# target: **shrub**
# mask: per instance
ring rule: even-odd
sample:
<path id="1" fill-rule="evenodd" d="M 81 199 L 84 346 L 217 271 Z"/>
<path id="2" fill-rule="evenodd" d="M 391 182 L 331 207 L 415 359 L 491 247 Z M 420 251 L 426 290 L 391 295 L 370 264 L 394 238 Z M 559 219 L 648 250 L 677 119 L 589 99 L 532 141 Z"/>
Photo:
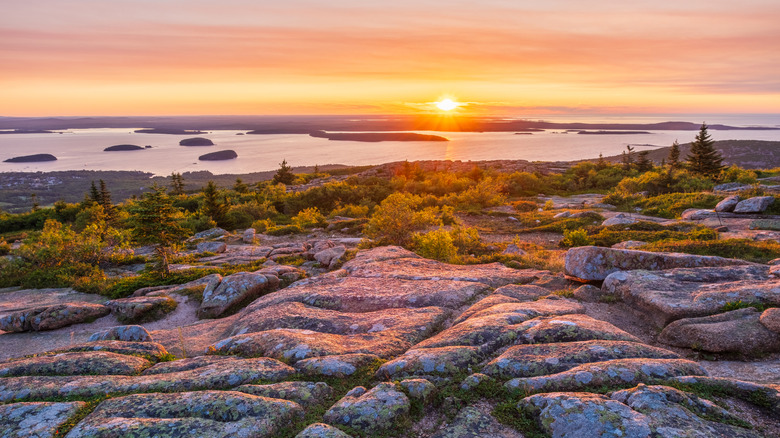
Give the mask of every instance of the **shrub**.
<path id="1" fill-rule="evenodd" d="M 368 216 L 369 210 L 369 206 L 364 206 L 352 204 L 349 204 L 342 207 L 337 208 L 331 211 L 328 217 L 332 218 L 338 216 L 354 218 L 363 218 Z"/>
<path id="2" fill-rule="evenodd" d="M 444 200 L 445 203 L 453 206 L 458 210 L 465 211 L 478 212 L 485 208 L 501 205 L 506 202 L 505 194 L 506 188 L 499 180 L 489 177 L 487 177 L 478 182 L 477 184 L 459 193 L 455 194 L 447 195 Z"/>
<path id="3" fill-rule="evenodd" d="M 458 253 L 463 254 L 476 254 L 484 252 L 484 245 L 481 240 L 477 229 L 470 227 L 466 228 L 458 227 L 454 227 L 449 233 L 452 238 L 453 243 L 457 249 Z"/>
<path id="4" fill-rule="evenodd" d="M 517 201 L 512 204 L 514 208 L 517 212 L 529 212 L 538 210 L 538 205 L 534 202 L 530 201 L 526 201 L 520 200 L 522 201 Z"/>
<path id="5" fill-rule="evenodd" d="M 746 239 L 727 239 L 723 240 L 699 241 L 690 240 L 680 241 L 662 241 L 653 243 L 644 247 L 642 250 L 668 252 L 678 252 L 701 255 L 711 255 L 731 258 L 735 258 L 758 263 L 765 263 L 776 258 L 780 257 L 780 243 L 773 241 L 754 241 Z"/>
<path id="6" fill-rule="evenodd" d="M 452 261 L 457 255 L 457 248 L 450 233 L 443 229 L 437 229 L 424 234 L 416 233 L 413 236 L 413 246 L 415 250 L 420 256 L 446 262 Z"/>
<path id="7" fill-rule="evenodd" d="M 296 225 L 280 225 L 278 226 L 274 226 L 267 228 L 264 232 L 269 235 L 276 236 L 289 235 L 301 233 L 305 230 Z"/>
<path id="8" fill-rule="evenodd" d="M 722 183 L 735 182 L 746 184 L 752 184 L 757 182 L 757 175 L 754 171 L 743 169 L 737 166 L 729 166 L 721 171 L 717 178 L 718 181 Z"/>
<path id="9" fill-rule="evenodd" d="M 568 230 L 564 231 L 564 237 L 560 244 L 562 247 L 566 247 L 570 248 L 573 247 L 586 246 L 593 245 L 593 240 L 590 238 L 585 230 L 581 228 L 574 230 Z"/>
<path id="10" fill-rule="evenodd" d="M 630 225 L 615 225 L 602 228 L 596 233 L 590 236 L 595 245 L 608 247 L 620 242 L 631 240 L 649 242 L 653 242 L 665 240 L 716 240 L 718 237 L 718 233 L 711 229 L 703 226 L 692 226 L 694 225 L 683 226 L 677 225 L 668 227 L 658 224 L 650 222 L 640 222 Z"/>
<path id="11" fill-rule="evenodd" d="M 297 215 L 292 218 L 292 224 L 300 229 L 304 229 L 324 226 L 326 223 L 326 218 L 322 215 L 317 207 L 311 207 L 301 211 Z"/>
<path id="12" fill-rule="evenodd" d="M 642 213 L 648 215 L 669 218 L 673 218 L 678 217 L 684 210 L 692 208 L 703 209 L 713 209 L 721 199 L 721 197 L 707 193 L 671 193 L 667 194 L 643 199 L 637 202 L 637 205 L 642 208 Z"/>
<path id="13" fill-rule="evenodd" d="M 364 232 L 367 236 L 375 239 L 377 244 L 408 245 L 411 241 L 413 232 L 422 230 L 430 226 L 441 226 L 441 219 L 437 217 L 437 209 L 429 208 L 417 211 L 422 201 L 421 196 L 401 193 L 394 193 L 381 202 L 366 225 Z"/>

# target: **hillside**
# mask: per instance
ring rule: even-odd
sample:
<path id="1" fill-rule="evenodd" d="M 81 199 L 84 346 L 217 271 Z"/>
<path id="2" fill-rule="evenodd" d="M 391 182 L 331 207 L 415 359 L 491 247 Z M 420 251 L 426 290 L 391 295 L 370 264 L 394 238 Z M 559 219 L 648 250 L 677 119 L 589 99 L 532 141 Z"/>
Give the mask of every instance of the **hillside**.
<path id="1" fill-rule="evenodd" d="M 715 142 L 715 148 L 724 156 L 724 164 L 735 165 L 748 169 L 771 168 L 780 167 L 780 142 L 776 141 L 742 140 L 725 140 Z M 661 163 L 669 154 L 670 147 L 664 147 L 649 151 L 649 158 L 656 163 Z M 685 159 L 690 150 L 690 143 L 680 145 L 681 159 Z M 622 156 L 617 155 L 604 158 L 612 162 L 620 162 Z M 635 150 L 639 152 L 646 149 L 638 145 Z"/>

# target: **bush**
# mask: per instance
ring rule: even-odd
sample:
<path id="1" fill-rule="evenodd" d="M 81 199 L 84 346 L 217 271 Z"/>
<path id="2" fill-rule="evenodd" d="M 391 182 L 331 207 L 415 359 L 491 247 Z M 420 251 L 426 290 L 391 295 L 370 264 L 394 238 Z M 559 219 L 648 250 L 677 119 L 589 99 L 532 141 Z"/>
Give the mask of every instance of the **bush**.
<path id="1" fill-rule="evenodd" d="M 475 185 L 459 193 L 448 195 L 443 199 L 446 204 L 454 206 L 457 210 L 474 212 L 478 212 L 485 208 L 504 204 L 506 200 L 504 193 L 506 192 L 506 187 L 498 180 L 488 177 L 480 181 Z"/>
<path id="2" fill-rule="evenodd" d="M 363 218 L 368 216 L 369 212 L 369 206 L 364 206 L 352 204 L 349 204 L 342 207 L 337 208 L 331 211 L 328 217 L 332 218 L 337 216 L 353 218 Z"/>
<path id="3" fill-rule="evenodd" d="M 620 242 L 631 240 L 649 242 L 672 240 L 678 241 L 683 240 L 694 240 L 698 241 L 709 240 L 716 240 L 718 237 L 718 233 L 709 228 L 702 226 L 686 225 L 688 226 L 678 225 L 667 227 L 662 225 L 650 222 L 639 222 L 631 225 L 615 225 L 602 228 L 596 233 L 590 236 L 594 245 L 608 247 Z"/>
<path id="4" fill-rule="evenodd" d="M 563 247 L 568 247 L 566 248 L 585 246 L 593 245 L 593 240 L 590 238 L 585 230 L 581 228 L 574 230 L 568 230 L 564 231 L 564 237 L 560 244 Z"/>
<path id="5" fill-rule="evenodd" d="M 669 169 L 665 170 L 649 171 L 638 176 L 623 179 L 616 187 L 615 191 L 628 194 L 640 192 L 648 192 L 651 196 L 668 193 L 685 192 L 693 192 L 712 189 L 713 185 L 712 181 L 704 177 L 689 172 L 685 170 L 676 170 Z"/>
<path id="6" fill-rule="evenodd" d="M 305 230 L 296 225 L 280 225 L 278 226 L 273 226 L 265 230 L 264 233 L 269 235 L 276 236 L 289 235 L 301 233 Z"/>
<path id="7" fill-rule="evenodd" d="M 538 210 L 538 205 L 534 202 L 530 201 L 526 201 L 520 200 L 522 201 L 517 201 L 512 204 L 514 208 L 517 212 L 529 212 Z"/>
<path id="8" fill-rule="evenodd" d="M 728 239 L 724 240 L 695 241 L 693 240 L 679 241 L 662 241 L 653 243 L 644 247 L 643 250 L 665 252 L 678 252 L 701 255 L 709 255 L 740 259 L 753 262 L 761 263 L 765 263 L 776 258 L 780 257 L 780 243 L 773 241 L 754 241 L 746 239 Z"/>
<path id="9" fill-rule="evenodd" d="M 754 171 L 743 169 L 737 166 L 729 166 L 721 171 L 717 178 L 718 181 L 722 183 L 735 182 L 746 184 L 753 184 L 757 182 L 757 175 Z"/>
<path id="10" fill-rule="evenodd" d="M 394 193 L 381 202 L 366 225 L 364 232 L 367 236 L 376 240 L 376 244 L 381 245 L 385 244 L 406 246 L 410 244 L 414 232 L 419 231 L 431 226 L 442 226 L 441 218 L 437 217 L 438 209 L 428 208 L 418 211 L 423 200 L 420 196 L 401 193 Z"/>
<path id="11" fill-rule="evenodd" d="M 292 218 L 292 224 L 301 229 L 303 229 L 326 226 L 326 218 L 322 215 L 317 207 L 311 207 L 301 211 L 297 215 Z"/>
<path id="12" fill-rule="evenodd" d="M 692 208 L 701 209 L 713 209 L 721 199 L 721 197 L 707 193 L 672 193 L 670 194 L 662 195 L 639 200 L 636 205 L 642 208 L 642 213 L 648 215 L 666 218 L 672 218 L 679 217 L 684 210 Z"/>
<path id="13" fill-rule="evenodd" d="M 438 260 L 444 262 L 449 262 L 455 259 L 457 255 L 457 248 L 450 233 L 443 229 L 438 229 L 424 234 L 416 233 L 413 236 L 413 246 L 416 253 L 423 257 Z"/>

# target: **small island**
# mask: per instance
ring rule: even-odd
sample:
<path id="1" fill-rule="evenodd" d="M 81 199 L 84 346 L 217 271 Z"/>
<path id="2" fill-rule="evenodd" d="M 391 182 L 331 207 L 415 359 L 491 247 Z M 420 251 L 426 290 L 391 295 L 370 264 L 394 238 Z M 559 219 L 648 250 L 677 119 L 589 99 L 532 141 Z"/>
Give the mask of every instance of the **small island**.
<path id="1" fill-rule="evenodd" d="M 51 134 L 55 133 L 54 131 L 46 130 L 36 130 L 17 129 L 13 130 L 0 130 L 0 134 Z"/>
<path id="2" fill-rule="evenodd" d="M 645 131 L 622 131 L 624 130 L 612 131 L 601 130 L 597 131 L 578 131 L 577 134 L 590 135 L 624 135 L 645 134 L 651 134 L 651 132 Z"/>
<path id="3" fill-rule="evenodd" d="M 137 145 L 125 144 L 119 144 L 121 145 L 116 145 L 105 148 L 104 151 L 112 152 L 115 151 L 131 151 L 142 150 L 145 148 Z"/>
<path id="4" fill-rule="evenodd" d="M 198 159 L 202 161 L 217 161 L 234 159 L 238 156 L 236 152 L 232 150 L 223 150 L 203 155 L 201 155 Z"/>
<path id="5" fill-rule="evenodd" d="M 4 160 L 4 162 L 13 163 L 41 162 L 56 161 L 57 159 L 56 157 L 50 154 L 35 154 L 31 155 L 15 157 Z"/>
<path id="6" fill-rule="evenodd" d="M 320 138 L 326 138 L 333 141 L 347 141 L 370 142 L 397 141 L 449 141 L 449 139 L 441 136 L 424 134 L 401 132 L 356 133 L 330 133 L 323 131 L 316 131 L 309 134 L 310 136 Z"/>
<path id="7" fill-rule="evenodd" d="M 179 146 L 212 146 L 215 144 L 211 140 L 206 138 L 200 137 L 195 137 L 193 138 L 184 139 L 179 142 Z"/>
<path id="8" fill-rule="evenodd" d="M 204 131 L 196 130 L 189 130 L 170 128 L 146 128 L 133 131 L 136 133 L 153 134 L 185 135 L 200 134 L 206 133 Z"/>

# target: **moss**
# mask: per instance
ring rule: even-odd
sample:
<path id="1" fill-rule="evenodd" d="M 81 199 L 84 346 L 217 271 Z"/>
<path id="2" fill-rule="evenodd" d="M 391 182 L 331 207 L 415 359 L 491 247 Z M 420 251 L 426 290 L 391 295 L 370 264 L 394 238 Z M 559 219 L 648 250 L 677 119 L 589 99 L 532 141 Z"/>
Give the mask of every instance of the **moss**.
<path id="1" fill-rule="evenodd" d="M 758 311 L 762 312 L 767 309 L 774 306 L 766 303 L 754 302 L 745 302 L 741 300 L 736 301 L 732 301 L 725 303 L 721 309 L 722 312 L 726 312 L 750 307 L 754 308 Z"/>
<path id="2" fill-rule="evenodd" d="M 86 402 L 86 405 L 80 409 L 64 423 L 58 427 L 53 436 L 58 437 L 64 436 L 80 422 L 92 412 L 100 402 L 106 399 L 103 397 Z"/>

